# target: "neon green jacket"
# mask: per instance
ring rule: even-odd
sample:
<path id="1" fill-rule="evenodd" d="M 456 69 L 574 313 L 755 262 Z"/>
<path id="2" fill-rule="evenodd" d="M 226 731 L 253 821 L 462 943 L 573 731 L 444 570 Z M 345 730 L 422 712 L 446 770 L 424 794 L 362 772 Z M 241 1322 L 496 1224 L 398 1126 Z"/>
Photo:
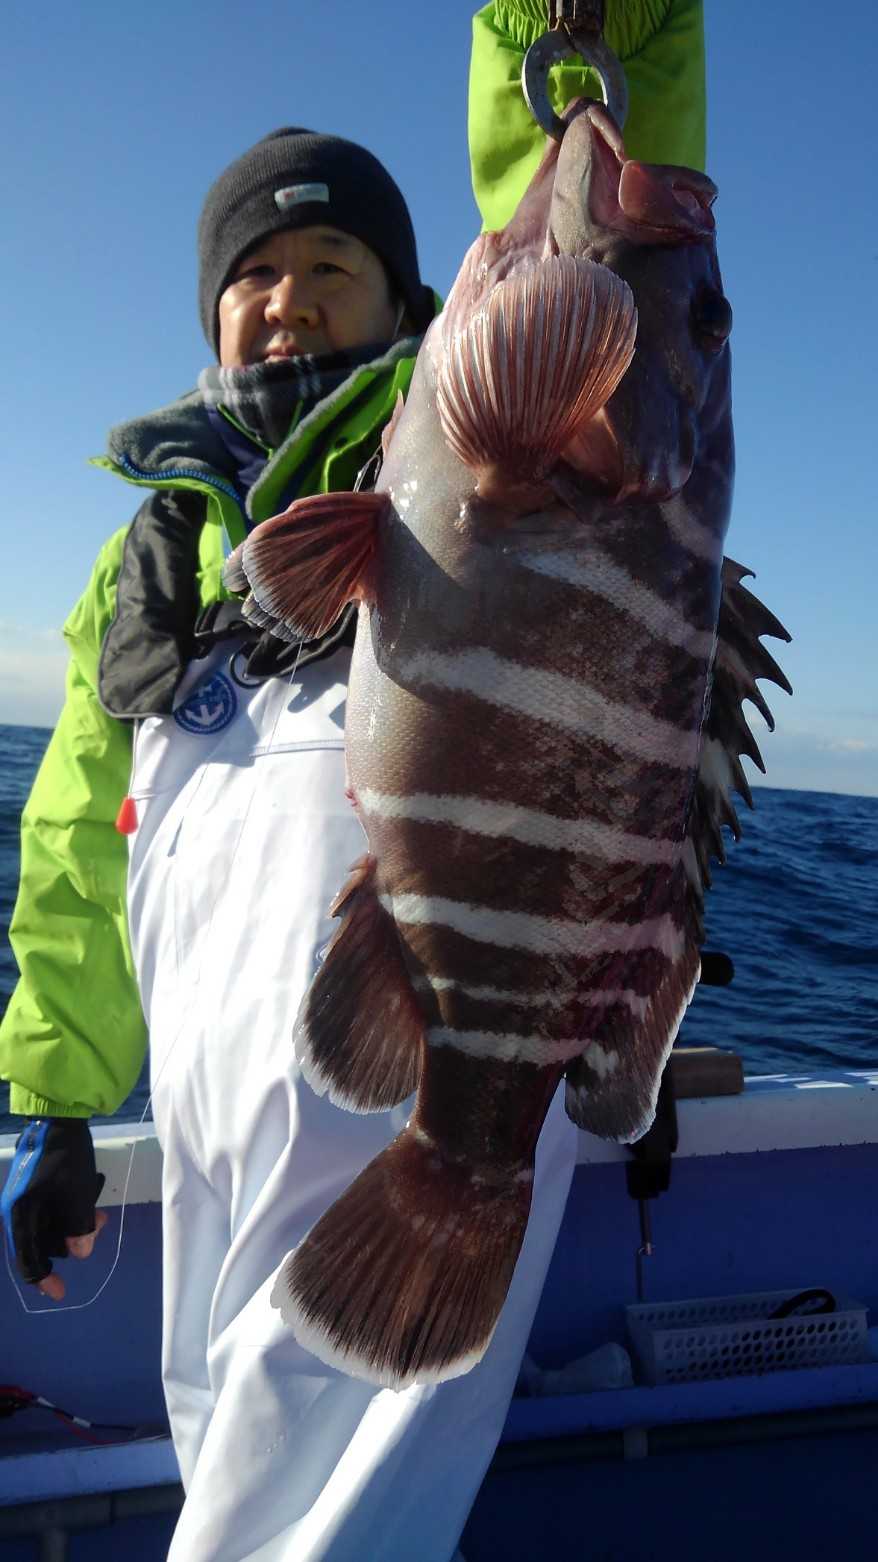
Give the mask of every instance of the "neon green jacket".
<path id="1" fill-rule="evenodd" d="M 126 527 L 112 536 L 99 555 L 88 586 L 63 628 L 71 653 L 65 705 L 32 790 L 22 821 L 22 877 L 10 935 L 22 975 L 0 1028 L 0 1076 L 11 1080 L 11 1111 L 26 1115 L 83 1116 L 114 1113 L 138 1079 L 147 1043 L 128 944 L 126 914 L 127 843 L 113 827 L 120 802 L 126 794 L 131 760 L 131 727 L 105 714 L 97 697 L 97 672 L 101 645 L 112 619 Z M 704 167 L 704 67 L 701 0 L 608 0 L 606 38 L 625 66 L 631 101 L 625 136 L 629 156 Z M 487 227 L 507 222 L 538 163 L 544 141 L 522 98 L 519 82 L 523 53 L 545 28 L 546 0 L 494 0 L 474 17 L 469 123 L 473 186 Z M 255 520 L 268 517 L 296 478 L 300 494 L 348 488 L 411 377 L 415 359 L 403 349 L 380 367 L 369 365 L 297 427 L 268 464 L 250 496 Z M 205 520 L 199 544 L 198 589 L 202 606 L 222 597 L 223 530 L 233 545 L 244 537 L 244 519 L 228 481 L 198 458 L 185 438 L 168 439 L 168 427 L 188 429 L 199 416 L 195 395 L 169 410 L 115 429 L 102 465 L 137 486 L 193 489 L 205 495 Z M 557 109 L 583 90 L 597 96 L 597 83 L 581 68 L 566 63 L 553 72 L 553 100 Z"/>

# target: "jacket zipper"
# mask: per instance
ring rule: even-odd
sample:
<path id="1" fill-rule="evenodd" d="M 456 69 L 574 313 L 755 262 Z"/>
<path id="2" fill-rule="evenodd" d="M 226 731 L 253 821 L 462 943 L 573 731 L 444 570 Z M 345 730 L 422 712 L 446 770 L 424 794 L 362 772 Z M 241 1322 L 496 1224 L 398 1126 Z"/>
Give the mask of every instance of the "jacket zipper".
<path id="1" fill-rule="evenodd" d="M 236 506 L 240 509 L 240 501 L 234 489 L 217 478 L 205 476 L 203 472 L 181 469 L 150 471 L 139 468 L 124 455 L 114 458 L 118 465 L 132 477 L 149 481 L 181 479 L 192 480 L 217 489 L 225 494 L 235 502 Z"/>

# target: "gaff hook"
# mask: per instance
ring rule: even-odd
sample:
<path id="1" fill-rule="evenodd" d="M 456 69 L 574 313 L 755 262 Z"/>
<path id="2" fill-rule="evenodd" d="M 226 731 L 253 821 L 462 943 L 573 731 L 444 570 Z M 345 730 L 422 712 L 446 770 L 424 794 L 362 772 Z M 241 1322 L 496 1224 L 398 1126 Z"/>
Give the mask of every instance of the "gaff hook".
<path id="1" fill-rule="evenodd" d="M 602 5 L 575 0 L 551 0 L 549 11 L 550 28 L 528 50 L 522 67 L 522 90 L 531 113 L 545 133 L 560 142 L 566 130 L 566 123 L 554 112 L 548 94 L 548 74 L 551 67 L 562 60 L 576 54 L 597 73 L 604 103 L 620 130 L 624 127 L 628 103 L 627 86 L 622 65 L 602 38 Z"/>

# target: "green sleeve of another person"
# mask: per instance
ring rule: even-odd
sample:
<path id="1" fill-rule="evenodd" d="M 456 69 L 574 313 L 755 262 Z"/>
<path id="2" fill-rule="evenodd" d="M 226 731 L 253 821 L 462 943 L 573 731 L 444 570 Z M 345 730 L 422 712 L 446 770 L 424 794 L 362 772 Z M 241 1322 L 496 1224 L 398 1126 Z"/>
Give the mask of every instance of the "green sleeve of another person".
<path id="1" fill-rule="evenodd" d="M 71 652 L 65 704 L 22 817 L 21 883 L 9 934 L 21 975 L 0 1028 L 0 1074 L 11 1081 L 11 1111 L 28 1116 L 112 1115 L 135 1084 L 145 1055 L 146 1035 L 128 943 L 126 906 L 127 842 L 115 829 L 115 816 L 128 788 L 131 760 L 131 728 L 104 713 L 97 698 L 97 666 L 101 642 L 112 616 L 121 551 L 126 527 L 105 544 L 84 594 L 63 627 Z"/>
<path id="2" fill-rule="evenodd" d="M 703 170 L 705 158 L 705 78 L 702 0 L 606 0 L 604 37 L 624 66 L 630 101 L 624 136 L 628 156 L 652 162 L 682 165 Z M 493 0 L 474 16 L 469 99 L 469 138 L 473 187 L 486 229 L 497 229 L 508 223 L 542 156 L 546 138 L 531 116 L 520 88 L 521 69 L 526 49 L 547 29 L 547 0 Z M 573 58 L 552 69 L 549 92 L 556 112 L 579 94 L 601 98 L 596 76 Z"/>

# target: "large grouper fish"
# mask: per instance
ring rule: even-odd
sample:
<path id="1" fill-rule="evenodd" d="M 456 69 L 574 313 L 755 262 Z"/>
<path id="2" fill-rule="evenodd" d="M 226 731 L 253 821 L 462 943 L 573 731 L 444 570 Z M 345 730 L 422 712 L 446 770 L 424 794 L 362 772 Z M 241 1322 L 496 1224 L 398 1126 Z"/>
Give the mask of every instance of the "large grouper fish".
<path id="1" fill-rule="evenodd" d="M 340 922 L 297 1018 L 294 1047 L 307 1081 L 356 1112 L 386 1109 L 418 1091 L 407 1127 L 326 1212 L 280 1270 L 272 1298 L 302 1344 L 339 1369 L 394 1388 L 461 1375 L 485 1353 L 506 1295 L 529 1215 L 536 1143 L 552 1096 L 564 1075 L 567 1113 L 584 1130 L 633 1142 L 651 1125 L 662 1070 L 697 981 L 710 857 L 723 858 L 723 824 L 739 831 L 729 792 L 750 796 L 739 755 L 760 756 L 740 708 L 748 697 L 772 723 L 756 677 L 787 684 L 759 637 L 788 635 L 740 581 L 748 572 L 722 557 L 733 478 L 727 305 L 716 260 L 712 181 L 692 170 L 626 161 L 621 133 L 602 106 L 580 99 L 505 230 L 478 238 L 420 352 L 408 399 L 390 425 L 377 492 L 306 497 L 255 530 L 229 563 L 228 584 L 250 592 L 246 612 L 291 641 L 321 634 L 353 599 L 361 603 L 347 709 L 349 788 L 369 845 L 332 907 Z"/>

